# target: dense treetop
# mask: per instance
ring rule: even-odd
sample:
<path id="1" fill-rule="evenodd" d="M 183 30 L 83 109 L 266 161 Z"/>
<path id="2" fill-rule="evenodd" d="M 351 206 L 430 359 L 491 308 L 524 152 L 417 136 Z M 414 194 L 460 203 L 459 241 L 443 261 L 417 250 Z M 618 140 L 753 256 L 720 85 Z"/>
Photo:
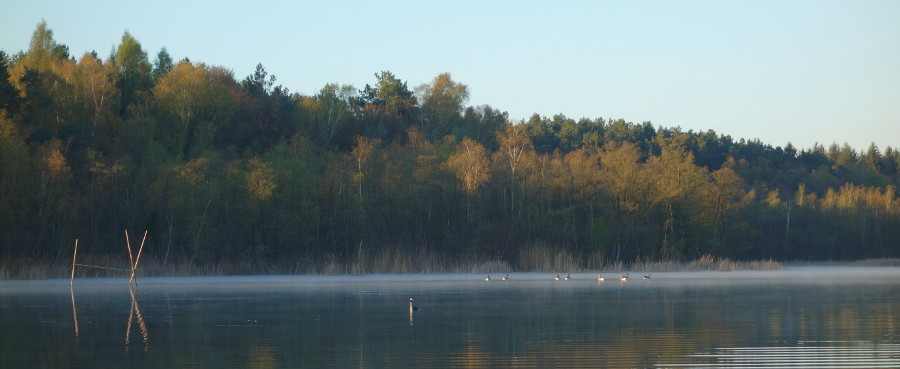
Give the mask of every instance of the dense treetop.
<path id="1" fill-rule="evenodd" d="M 506 113 L 487 105 L 468 106 L 469 89 L 446 72 L 415 88 L 386 70 L 375 74 L 372 84 L 362 88 L 330 83 L 312 96 L 292 93 L 260 64 L 254 73 L 239 80 L 227 68 L 184 59 L 177 62 L 162 48 L 153 59 L 127 31 L 106 60 L 91 52 L 76 56 L 54 40 L 52 30 L 42 21 L 35 30 L 28 50 L 11 56 L 0 50 L 0 225 L 0 254 L 4 257 L 62 258 L 76 237 L 96 253 L 118 253 L 122 228 L 150 229 L 151 242 L 163 264 L 172 259 L 207 262 L 239 258 L 263 265 L 277 260 L 307 263 L 358 258 L 364 249 L 436 250 L 446 255 L 470 255 L 514 261 L 528 248 L 543 247 L 579 255 L 583 264 L 642 259 L 691 259 L 707 254 L 741 259 L 760 258 L 821 260 L 900 256 L 900 207 L 896 195 L 900 154 L 890 147 L 857 151 L 850 146 L 776 147 L 758 141 L 734 140 L 729 135 L 611 119 L 532 116 L 526 121 L 511 122 Z"/>

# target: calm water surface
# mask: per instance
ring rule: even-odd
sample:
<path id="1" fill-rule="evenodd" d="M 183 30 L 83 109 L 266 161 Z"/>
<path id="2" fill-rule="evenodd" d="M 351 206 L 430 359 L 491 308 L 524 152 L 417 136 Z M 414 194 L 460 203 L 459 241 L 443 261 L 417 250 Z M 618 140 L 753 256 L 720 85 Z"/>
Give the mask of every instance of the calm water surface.
<path id="1" fill-rule="evenodd" d="M 801 367 L 846 368 L 900 367 L 900 268 L 792 268 L 773 272 L 654 273 L 649 281 L 634 272 L 626 283 L 609 274 L 605 282 L 598 282 L 593 274 L 573 274 L 573 281 L 556 281 L 548 273 L 516 273 L 506 282 L 497 275 L 488 283 L 479 275 L 395 275 L 308 277 L 142 278 L 137 289 L 129 289 L 126 279 L 76 279 L 72 290 L 66 281 L 0 281 L 0 368 L 310 368 L 455 367 L 478 368 L 614 367 L 631 368 L 666 367 Z M 413 297 L 420 311 L 410 314 L 408 298 Z"/>

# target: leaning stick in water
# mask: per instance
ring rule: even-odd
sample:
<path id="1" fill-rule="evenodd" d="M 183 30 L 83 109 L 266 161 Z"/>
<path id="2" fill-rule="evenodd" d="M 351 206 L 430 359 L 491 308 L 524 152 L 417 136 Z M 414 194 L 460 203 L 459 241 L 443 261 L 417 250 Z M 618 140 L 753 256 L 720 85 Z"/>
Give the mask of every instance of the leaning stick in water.
<path id="1" fill-rule="evenodd" d="M 148 230 L 145 230 L 139 250 L 133 266 L 132 269 L 132 273 L 130 279 L 129 284 L 130 286 L 132 279 L 136 285 L 137 284 L 136 280 L 135 271 L 137 269 L 139 261 L 142 251 L 148 232 Z M 130 245 L 129 248 L 130 250 Z"/>
<path id="2" fill-rule="evenodd" d="M 129 254 L 130 266 L 132 273 L 134 273 L 134 260 L 132 256 L 132 253 L 127 229 L 124 230 L 126 241 L 127 249 Z M 131 281 L 129 281 L 130 285 Z"/>
<path id="3" fill-rule="evenodd" d="M 74 250 L 73 255 L 73 262 L 71 272 L 70 282 L 70 286 L 72 286 L 73 285 L 75 268 L 76 264 L 77 247 L 78 243 L 78 239 L 76 239 L 75 242 Z"/>

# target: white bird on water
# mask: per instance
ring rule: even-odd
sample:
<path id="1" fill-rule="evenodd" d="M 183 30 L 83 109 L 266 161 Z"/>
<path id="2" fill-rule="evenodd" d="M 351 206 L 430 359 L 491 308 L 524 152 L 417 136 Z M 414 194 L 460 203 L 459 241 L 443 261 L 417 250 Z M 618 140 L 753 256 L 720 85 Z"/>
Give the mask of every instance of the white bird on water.
<path id="1" fill-rule="evenodd" d="M 419 309 L 418 307 L 413 305 L 414 300 L 411 296 L 409 299 L 409 325 L 413 327 L 414 321 L 414 313 L 418 313 Z"/>

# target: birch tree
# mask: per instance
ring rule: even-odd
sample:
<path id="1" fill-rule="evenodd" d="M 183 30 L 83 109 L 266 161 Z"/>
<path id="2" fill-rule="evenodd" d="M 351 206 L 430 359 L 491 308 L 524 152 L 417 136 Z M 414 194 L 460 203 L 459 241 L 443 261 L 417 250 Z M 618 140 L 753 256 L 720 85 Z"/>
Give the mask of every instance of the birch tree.
<path id="1" fill-rule="evenodd" d="M 479 188 L 490 178 L 489 165 L 489 160 L 485 148 L 480 144 L 466 137 L 457 145 L 455 153 L 448 158 L 447 163 L 448 168 L 454 173 L 467 197 L 467 217 L 470 223 L 472 223 L 471 205 L 471 200 L 476 194 Z"/>

